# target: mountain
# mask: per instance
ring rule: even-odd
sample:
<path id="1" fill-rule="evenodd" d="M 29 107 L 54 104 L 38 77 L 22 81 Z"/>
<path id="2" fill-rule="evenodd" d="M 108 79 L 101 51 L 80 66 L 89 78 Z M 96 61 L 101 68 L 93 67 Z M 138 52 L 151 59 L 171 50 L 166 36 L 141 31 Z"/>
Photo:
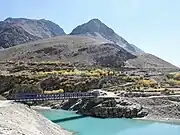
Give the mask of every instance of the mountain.
<path id="1" fill-rule="evenodd" d="M 65 36 L 60 36 L 37 41 L 31 42 L 24 44 L 11 47 L 0 51 L 0 61 L 9 60 L 18 61 L 16 60 L 31 61 L 56 61 L 69 62 L 76 65 L 91 66 L 113 67 L 120 67 L 125 65 L 125 61 L 136 58 L 137 57 L 128 52 L 118 45 L 111 43 L 107 43 L 100 39 L 95 39 L 91 37 L 85 36 L 75 36 L 67 35 Z"/>
<path id="2" fill-rule="evenodd" d="M 144 54 L 136 56 L 130 53 L 118 45 L 113 43 L 108 43 L 103 39 L 99 39 L 88 36 L 72 35 L 66 35 L 62 36 L 58 36 L 41 40 L 34 41 L 19 45 L 3 49 L 0 50 L 0 61 L 4 61 L 8 60 L 12 61 L 16 61 L 20 60 L 28 62 L 51 61 L 69 62 L 77 66 L 91 66 L 112 67 L 119 67 L 124 66 L 140 68 L 148 68 L 159 69 L 166 68 L 174 71 L 179 68 L 151 54 Z"/>
<path id="3" fill-rule="evenodd" d="M 144 52 L 140 49 L 136 47 L 136 46 L 129 43 L 123 38 L 116 33 L 110 28 L 103 23 L 98 19 L 93 19 L 88 22 L 78 26 L 74 29 L 73 30 L 70 34 L 71 35 L 80 35 L 91 36 L 97 38 L 101 38 L 111 42 L 118 45 L 126 50 L 131 53 L 135 55 L 143 54 Z"/>
<path id="4" fill-rule="evenodd" d="M 62 28 L 61 28 L 56 24 L 50 21 L 42 19 L 38 20 L 21 18 L 8 18 L 3 21 L 0 21 L 0 49 L 0 57 L 0 61 L 9 60 L 37 61 L 57 61 L 68 62 L 72 63 L 76 65 L 93 66 L 114 67 L 128 66 L 132 67 L 143 68 L 163 68 L 178 69 L 175 66 L 153 55 L 145 53 L 140 49 L 134 45 L 129 43 L 123 38 L 117 34 L 98 19 L 93 19 L 86 23 L 78 26 L 68 35 L 66 35 Z"/>
<path id="5" fill-rule="evenodd" d="M 48 20 L 42 19 L 39 20 L 22 18 L 8 18 L 3 21 L 0 21 L 0 48 L 6 48 L 19 44 L 25 43 L 27 42 L 36 40 L 46 38 L 63 35 L 65 35 L 65 33 L 63 29 L 61 28 L 56 24 Z"/>

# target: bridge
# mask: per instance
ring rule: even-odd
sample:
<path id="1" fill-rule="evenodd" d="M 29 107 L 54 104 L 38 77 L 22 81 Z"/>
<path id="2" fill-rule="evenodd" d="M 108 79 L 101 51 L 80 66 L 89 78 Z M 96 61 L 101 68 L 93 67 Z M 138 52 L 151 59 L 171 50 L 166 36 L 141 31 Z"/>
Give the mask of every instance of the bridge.
<path id="1" fill-rule="evenodd" d="M 99 96 L 95 93 L 91 92 L 69 92 L 67 93 L 48 94 L 40 94 L 28 93 L 24 93 L 14 94 L 12 98 L 12 100 L 14 100 L 18 102 L 21 102 L 26 101 L 24 102 L 33 101 L 40 101 L 55 100 L 61 100 L 72 99 L 87 98 L 93 98 Z"/>

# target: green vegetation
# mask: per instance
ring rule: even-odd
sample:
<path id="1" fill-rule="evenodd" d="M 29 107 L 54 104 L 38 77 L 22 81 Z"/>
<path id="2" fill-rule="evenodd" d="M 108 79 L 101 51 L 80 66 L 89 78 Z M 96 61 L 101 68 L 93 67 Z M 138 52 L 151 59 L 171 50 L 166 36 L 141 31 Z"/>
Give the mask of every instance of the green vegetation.
<path id="1" fill-rule="evenodd" d="M 42 93 L 47 94 L 52 94 L 63 93 L 65 91 L 62 89 L 58 89 L 60 90 L 50 90 L 48 91 L 46 90 Z"/>
<path id="2" fill-rule="evenodd" d="M 174 76 L 174 79 L 180 81 L 180 73 L 176 73 Z"/>
<path id="3" fill-rule="evenodd" d="M 138 84 L 138 88 L 141 87 L 150 87 L 155 88 L 153 87 L 157 86 L 157 82 L 153 80 L 147 80 L 143 79 L 145 80 L 139 80 L 137 86 Z"/>
<path id="4" fill-rule="evenodd" d="M 166 82 L 172 86 L 179 85 L 180 85 L 180 80 L 178 80 L 170 79 Z"/>
<path id="5" fill-rule="evenodd" d="M 176 73 L 171 73 L 167 75 L 168 80 L 167 83 L 172 86 L 180 85 L 180 72 L 174 72 Z"/>
<path id="6" fill-rule="evenodd" d="M 135 82 L 136 80 L 136 78 L 131 77 L 128 76 L 124 77 L 121 79 L 127 82 Z"/>
<path id="7" fill-rule="evenodd" d="M 75 75 L 80 76 L 95 77 L 110 76 L 116 75 L 115 74 L 115 72 L 109 70 L 103 69 L 87 70 L 81 70 L 75 69 L 69 70 L 65 69 L 65 70 L 52 71 L 48 72 L 37 72 L 37 75 L 43 76 L 54 75 L 58 75 L 69 76 L 73 76 Z"/>
<path id="8" fill-rule="evenodd" d="M 136 87 L 136 89 L 140 90 L 141 88 L 140 84 L 137 84 Z"/>
<path id="9" fill-rule="evenodd" d="M 8 92 L 10 93 L 28 92 L 39 93 L 43 93 L 43 92 L 47 94 L 56 93 L 82 91 L 86 91 L 94 89 L 99 89 L 103 88 L 112 91 L 128 91 L 130 92 L 136 90 L 140 92 L 145 90 L 146 91 L 164 93 L 168 93 L 169 91 L 162 89 L 158 89 L 158 83 L 154 80 L 147 77 L 137 76 L 133 74 L 130 76 L 115 70 L 115 69 L 95 67 L 77 67 L 77 68 L 70 64 L 57 61 L 29 62 L 26 63 L 21 61 L 17 62 L 9 61 L 8 64 L 6 62 L 1 64 L 6 64 L 8 68 L 7 72 L 2 72 L 0 79 L 0 93 Z M 167 81 L 167 77 L 164 82 L 167 84 L 168 83 L 173 86 L 180 85 L 180 73 L 167 74 L 168 79 Z M 150 87 L 152 89 L 146 89 Z"/>

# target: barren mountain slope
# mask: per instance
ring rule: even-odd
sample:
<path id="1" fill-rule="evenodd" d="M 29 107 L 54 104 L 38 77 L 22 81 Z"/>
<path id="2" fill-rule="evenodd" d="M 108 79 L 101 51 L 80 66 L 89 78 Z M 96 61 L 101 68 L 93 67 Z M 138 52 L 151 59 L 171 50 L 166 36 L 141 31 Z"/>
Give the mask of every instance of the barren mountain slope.
<path id="1" fill-rule="evenodd" d="M 135 58 L 137 57 L 133 55 L 122 48 L 118 45 L 110 43 L 101 39 L 95 39 L 90 37 L 84 36 L 59 36 L 61 37 L 57 37 L 41 40 L 20 45 L 5 49 L 0 51 L 0 60 L 14 60 L 35 61 L 49 61 L 47 60 L 53 61 L 60 60 L 58 61 L 70 62 L 74 64 L 87 65 L 101 66 L 112 67 L 118 67 L 123 66 L 126 60 Z"/>
<path id="2" fill-rule="evenodd" d="M 166 61 L 165 61 L 162 59 L 151 54 L 145 53 L 147 54 L 139 55 L 137 58 L 128 60 L 127 62 L 130 66 L 131 65 L 135 67 L 142 68 L 167 68 L 174 69 L 178 69 L 177 67 Z"/>

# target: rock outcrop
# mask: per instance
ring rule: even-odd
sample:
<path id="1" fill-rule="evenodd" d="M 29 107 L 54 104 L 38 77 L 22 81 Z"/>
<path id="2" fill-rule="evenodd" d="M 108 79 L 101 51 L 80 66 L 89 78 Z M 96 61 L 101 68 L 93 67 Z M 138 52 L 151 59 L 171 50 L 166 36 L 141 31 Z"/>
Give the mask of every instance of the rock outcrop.
<path id="1" fill-rule="evenodd" d="M 110 98 L 105 99 L 101 98 L 97 98 L 95 99 L 80 99 L 76 101 L 74 100 L 70 100 L 65 102 L 61 108 L 63 109 L 77 111 L 77 113 L 84 115 L 93 116 L 93 117 L 110 118 L 121 118 L 123 117 L 128 118 L 132 118 L 143 117 L 147 115 L 148 115 L 148 111 L 146 110 L 139 104 L 134 103 L 127 100 Z M 58 108 L 58 106 L 57 106 L 53 108 Z"/>

